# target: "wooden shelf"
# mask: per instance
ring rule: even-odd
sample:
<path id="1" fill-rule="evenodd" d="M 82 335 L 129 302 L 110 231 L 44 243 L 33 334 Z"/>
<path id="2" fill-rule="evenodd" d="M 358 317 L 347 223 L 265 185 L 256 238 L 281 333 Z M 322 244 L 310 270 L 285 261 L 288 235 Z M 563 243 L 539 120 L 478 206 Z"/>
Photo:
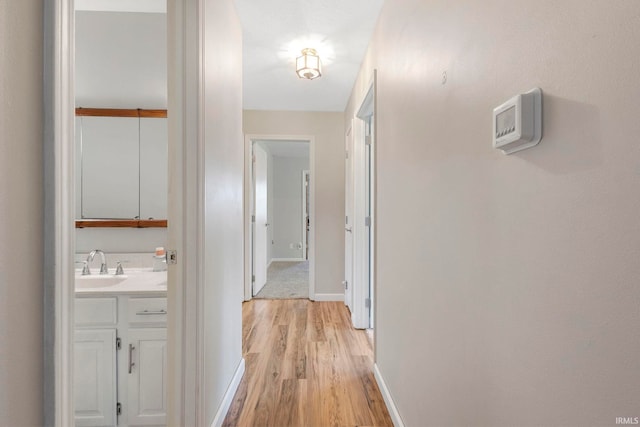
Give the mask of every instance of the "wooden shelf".
<path id="1" fill-rule="evenodd" d="M 76 116 L 110 117 L 132 117 L 155 118 L 167 118 L 167 109 L 122 109 L 100 108 L 85 108 L 79 107 L 75 109 Z"/>
<path id="2" fill-rule="evenodd" d="M 75 224 L 76 228 L 167 228 L 167 220 L 156 219 L 146 220 L 130 220 L 108 219 L 85 219 L 83 220 L 76 220 Z"/>

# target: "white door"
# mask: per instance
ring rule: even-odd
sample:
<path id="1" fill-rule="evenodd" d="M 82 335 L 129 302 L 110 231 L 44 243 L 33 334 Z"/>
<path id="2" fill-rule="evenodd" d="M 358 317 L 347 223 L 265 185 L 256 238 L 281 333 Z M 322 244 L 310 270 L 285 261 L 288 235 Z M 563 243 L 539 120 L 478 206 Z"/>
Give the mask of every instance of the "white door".
<path id="1" fill-rule="evenodd" d="M 255 208 L 254 236 L 253 253 L 253 273 L 254 277 L 253 292 L 254 297 L 259 292 L 266 283 L 267 277 L 267 251 L 268 235 L 267 208 L 268 204 L 267 167 L 267 153 L 263 148 L 254 143 L 254 172 L 255 182 L 254 186 Z"/>
<path id="2" fill-rule="evenodd" d="M 353 264 L 354 260 L 353 247 L 353 224 L 354 214 L 353 209 L 354 205 L 353 200 L 353 149 L 352 151 L 353 143 L 352 129 L 350 128 L 346 134 L 345 143 L 345 273 L 344 280 L 345 304 L 353 314 Z"/>
<path id="3" fill-rule="evenodd" d="M 128 365 L 128 402 L 127 409 L 129 426 L 152 426 L 165 425 L 167 408 L 166 402 L 167 388 L 167 340 L 165 328 L 139 328 L 137 329 L 129 329 L 129 345 L 127 349 Z"/>
<path id="4" fill-rule="evenodd" d="M 365 209 L 366 213 L 365 222 L 365 275 L 367 288 L 365 292 L 366 298 L 365 307 L 368 318 L 368 324 L 367 328 L 373 328 L 373 314 L 372 305 L 374 296 L 373 291 L 373 229 L 372 225 L 373 217 L 373 187 L 372 183 L 373 175 L 373 135 L 372 131 L 373 127 L 373 115 L 370 115 L 365 121 Z"/>
<path id="5" fill-rule="evenodd" d="M 74 346 L 74 382 L 75 426 L 115 426 L 117 422 L 116 405 L 116 329 L 103 329 L 101 330 L 76 330 Z"/>
<path id="6" fill-rule="evenodd" d="M 307 260 L 308 258 L 308 249 L 309 241 L 308 243 L 309 233 L 309 187 L 310 183 L 308 170 L 303 170 L 302 173 L 302 222 L 302 257 L 300 258 Z"/>

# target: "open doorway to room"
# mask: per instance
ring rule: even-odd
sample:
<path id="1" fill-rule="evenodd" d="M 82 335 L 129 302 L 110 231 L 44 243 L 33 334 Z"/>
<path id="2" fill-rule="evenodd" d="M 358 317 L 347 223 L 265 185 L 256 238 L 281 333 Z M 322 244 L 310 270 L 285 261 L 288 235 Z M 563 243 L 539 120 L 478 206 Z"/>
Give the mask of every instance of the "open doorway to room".
<path id="1" fill-rule="evenodd" d="M 258 138 L 250 139 L 249 146 L 251 163 L 250 172 L 250 247 L 250 268 L 251 282 L 245 299 L 256 298 L 275 299 L 312 298 L 313 294 L 311 267 L 313 263 L 312 215 L 313 183 L 311 168 L 311 141 L 307 139 L 279 139 Z"/>
<path id="2" fill-rule="evenodd" d="M 168 82 L 167 41 L 168 21 L 166 1 L 161 0 L 145 5 L 130 0 L 117 3 L 75 1 L 74 25 L 75 161 L 75 251 L 74 300 L 75 316 L 72 372 L 67 373 L 73 380 L 74 426 L 102 426 L 167 425 L 168 370 L 167 363 L 167 270 L 166 251 L 168 232 Z"/>

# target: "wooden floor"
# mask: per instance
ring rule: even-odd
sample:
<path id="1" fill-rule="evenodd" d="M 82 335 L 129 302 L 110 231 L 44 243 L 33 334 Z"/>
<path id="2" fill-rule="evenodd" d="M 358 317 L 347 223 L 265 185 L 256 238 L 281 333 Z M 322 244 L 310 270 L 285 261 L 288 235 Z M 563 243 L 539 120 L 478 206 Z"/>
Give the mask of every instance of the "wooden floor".
<path id="1" fill-rule="evenodd" d="M 224 422 L 223 426 L 251 426 L 262 427 L 311 426 L 315 427 L 336 426 L 389 426 L 393 425 L 373 375 L 373 357 L 371 345 L 365 331 L 352 329 L 348 311 L 342 302 L 311 302 L 305 299 L 289 300 L 254 300 L 243 303 L 243 351 L 246 364 L 246 370 Z"/>

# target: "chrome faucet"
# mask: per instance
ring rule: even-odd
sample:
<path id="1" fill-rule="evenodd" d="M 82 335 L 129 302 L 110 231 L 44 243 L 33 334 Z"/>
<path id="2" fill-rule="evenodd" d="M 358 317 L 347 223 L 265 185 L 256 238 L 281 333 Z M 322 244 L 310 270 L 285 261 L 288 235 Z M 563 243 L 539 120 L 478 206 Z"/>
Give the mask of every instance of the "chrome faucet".
<path id="1" fill-rule="evenodd" d="M 99 253 L 101 256 L 101 261 L 100 274 L 108 274 L 108 272 L 105 254 L 102 250 L 98 249 L 95 250 L 91 251 L 87 257 L 85 266 L 86 268 L 86 273 L 84 268 L 83 270 L 83 275 L 87 274 L 85 275 L 91 274 L 88 265 L 91 261 L 92 262 L 96 254 Z"/>

